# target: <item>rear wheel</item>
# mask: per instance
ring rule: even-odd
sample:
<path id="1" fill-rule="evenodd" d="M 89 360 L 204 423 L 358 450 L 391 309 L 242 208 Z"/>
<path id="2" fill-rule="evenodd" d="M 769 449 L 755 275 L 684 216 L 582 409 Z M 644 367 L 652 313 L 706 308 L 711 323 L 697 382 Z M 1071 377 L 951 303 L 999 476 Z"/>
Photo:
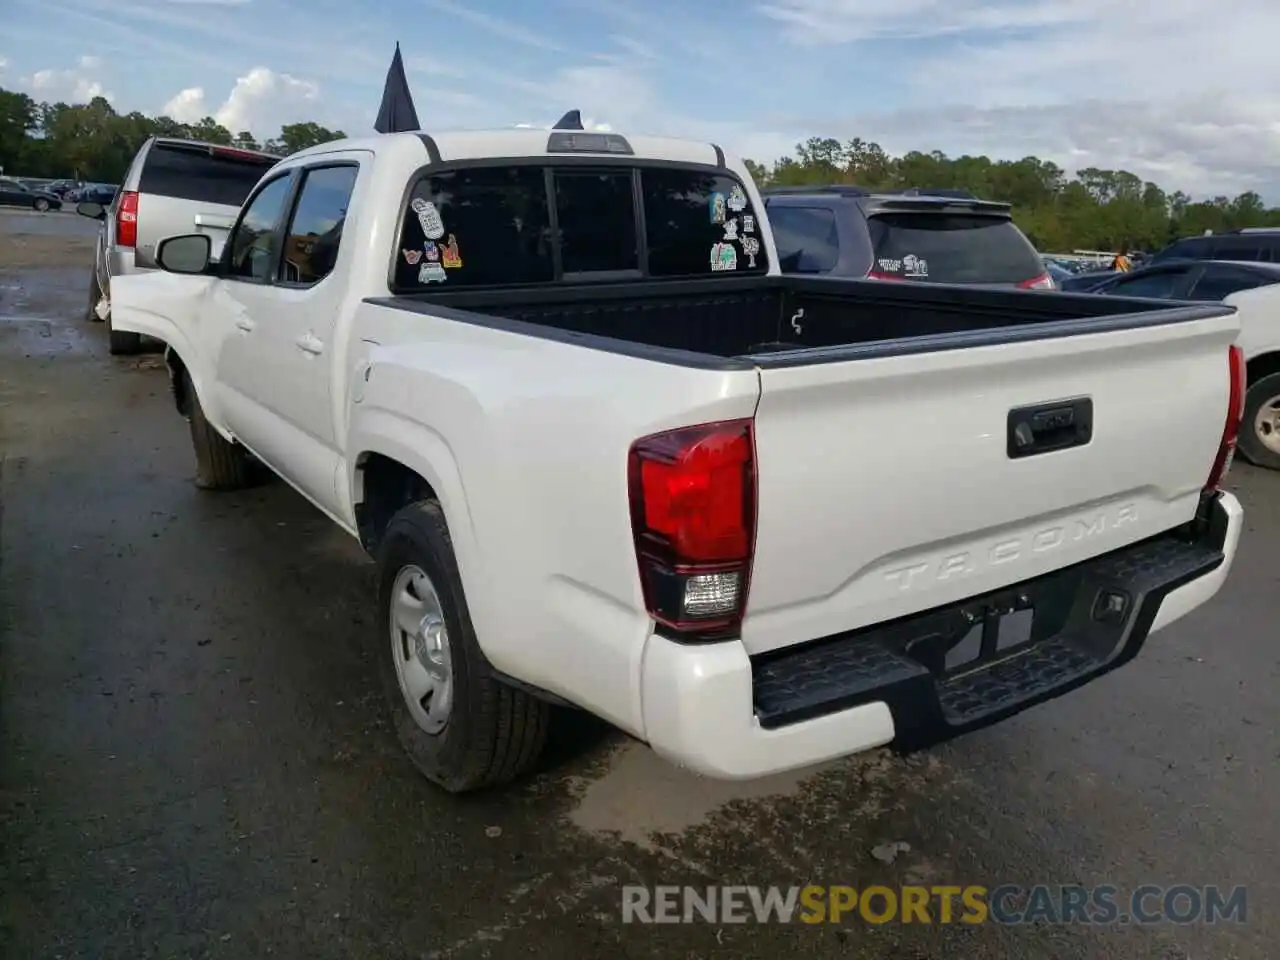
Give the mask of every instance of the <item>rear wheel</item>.
<path id="1" fill-rule="evenodd" d="M 184 371 L 182 375 L 184 392 L 189 408 L 189 420 L 191 437 L 197 463 L 196 486 L 202 489 L 217 490 L 230 490 L 242 488 L 248 484 L 248 458 L 244 449 L 223 437 L 206 419 L 196 391 L 188 373 Z"/>
<path id="2" fill-rule="evenodd" d="M 546 742 L 550 705 L 496 679 L 476 641 L 444 516 L 438 502 L 423 501 L 405 506 L 392 518 L 379 550 L 379 618 L 374 651 L 396 735 L 420 773 L 450 792 L 459 793 L 508 782 L 534 766 Z"/>
<path id="3" fill-rule="evenodd" d="M 1258 466 L 1280 470 L 1280 373 L 1275 373 L 1259 379 L 1247 390 L 1244 413 L 1240 427 L 1239 449 L 1246 459 Z"/>
<path id="4" fill-rule="evenodd" d="M 33 205 L 35 210 L 42 213 L 48 211 L 50 207 L 50 204 L 48 200 L 42 197 L 38 197 L 34 201 Z"/>

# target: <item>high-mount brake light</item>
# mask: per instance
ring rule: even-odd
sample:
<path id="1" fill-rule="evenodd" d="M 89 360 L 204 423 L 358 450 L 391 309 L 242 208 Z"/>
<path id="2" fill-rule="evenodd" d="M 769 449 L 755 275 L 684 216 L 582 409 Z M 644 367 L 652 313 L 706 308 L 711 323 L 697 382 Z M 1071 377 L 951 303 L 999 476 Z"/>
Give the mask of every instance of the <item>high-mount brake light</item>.
<path id="1" fill-rule="evenodd" d="M 1246 364 L 1242 348 L 1233 344 L 1229 349 L 1230 388 L 1227 414 L 1218 452 L 1204 489 L 1208 494 L 1217 491 L 1229 470 L 1234 457 L 1244 408 L 1247 376 Z"/>
<path id="2" fill-rule="evenodd" d="M 733 635 L 740 627 L 746 604 L 755 537 L 756 497 L 755 456 L 752 420 L 746 419 L 717 422 L 663 432 L 637 440 L 629 450 L 628 481 L 633 536 L 646 608 L 655 621 L 682 639 L 713 639 Z"/>
<path id="3" fill-rule="evenodd" d="M 139 194 L 133 191 L 123 191 L 120 196 L 116 212 L 116 244 L 121 247 L 132 248 L 136 246 L 137 234 L 137 222 Z"/>

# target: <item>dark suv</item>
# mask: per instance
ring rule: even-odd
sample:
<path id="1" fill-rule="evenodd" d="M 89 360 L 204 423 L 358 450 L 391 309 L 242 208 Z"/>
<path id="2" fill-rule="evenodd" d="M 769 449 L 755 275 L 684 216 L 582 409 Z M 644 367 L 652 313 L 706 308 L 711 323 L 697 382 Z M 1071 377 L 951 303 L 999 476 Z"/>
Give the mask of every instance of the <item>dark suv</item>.
<path id="1" fill-rule="evenodd" d="M 1154 263 L 1181 259 L 1263 262 L 1280 263 L 1280 228 L 1250 228 L 1231 231 L 1226 233 L 1189 237 L 1176 241 L 1156 254 L 1150 262 Z"/>
<path id="2" fill-rule="evenodd" d="M 1055 285 L 1036 250 L 1013 222 L 1009 204 L 981 200 L 964 191 L 916 188 L 871 192 L 850 185 L 766 189 L 763 193 L 782 272 L 923 282 L 977 284 L 1053 289 Z"/>

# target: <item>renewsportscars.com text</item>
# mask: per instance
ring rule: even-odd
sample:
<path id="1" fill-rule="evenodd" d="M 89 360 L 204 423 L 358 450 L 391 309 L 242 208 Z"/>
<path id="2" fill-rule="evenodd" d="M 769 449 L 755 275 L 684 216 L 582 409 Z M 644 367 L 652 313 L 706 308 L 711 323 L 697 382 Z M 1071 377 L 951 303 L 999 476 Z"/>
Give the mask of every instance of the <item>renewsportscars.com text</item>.
<path id="1" fill-rule="evenodd" d="M 992 922 L 1003 924 L 1208 924 L 1246 921 L 1246 888 L 1240 887 L 1143 885 L 1126 891 L 1111 885 L 1088 887 L 1076 885 L 997 886 L 951 885 L 887 887 L 883 886 L 806 885 L 785 887 L 737 886 L 705 887 L 673 886 L 623 886 L 622 891 L 622 920 L 627 923 L 849 923 L 983 924 Z"/>

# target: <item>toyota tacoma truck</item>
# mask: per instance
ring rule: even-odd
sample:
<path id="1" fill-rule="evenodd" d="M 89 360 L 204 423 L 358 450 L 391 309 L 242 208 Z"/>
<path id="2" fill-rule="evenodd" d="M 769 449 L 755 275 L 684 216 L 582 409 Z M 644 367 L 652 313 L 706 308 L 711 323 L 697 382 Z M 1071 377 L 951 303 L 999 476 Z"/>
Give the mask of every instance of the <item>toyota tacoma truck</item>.
<path id="1" fill-rule="evenodd" d="M 673 761 L 715 778 L 750 779 L 890 744 L 910 751 L 993 722 L 1077 687 L 1131 660 L 1149 636 L 1212 598 L 1227 577 L 1243 523 L 1240 503 L 1220 486 L 1235 449 L 1245 381 L 1234 308 L 1021 290 L 781 276 L 764 204 L 744 165 L 713 144 L 599 133 L 514 130 L 450 135 L 396 134 L 324 144 L 284 159 L 254 187 L 216 260 L 207 235 L 167 237 L 156 254 L 162 273 L 115 278 L 112 304 L 119 327 L 165 341 L 177 407 L 189 422 L 200 487 L 224 490 L 245 484 L 250 457 L 268 466 L 365 547 L 379 568 L 379 625 L 373 648 L 399 740 L 427 778 L 456 793 L 510 780 L 536 763 L 553 707 L 569 705 L 602 717 Z"/>

